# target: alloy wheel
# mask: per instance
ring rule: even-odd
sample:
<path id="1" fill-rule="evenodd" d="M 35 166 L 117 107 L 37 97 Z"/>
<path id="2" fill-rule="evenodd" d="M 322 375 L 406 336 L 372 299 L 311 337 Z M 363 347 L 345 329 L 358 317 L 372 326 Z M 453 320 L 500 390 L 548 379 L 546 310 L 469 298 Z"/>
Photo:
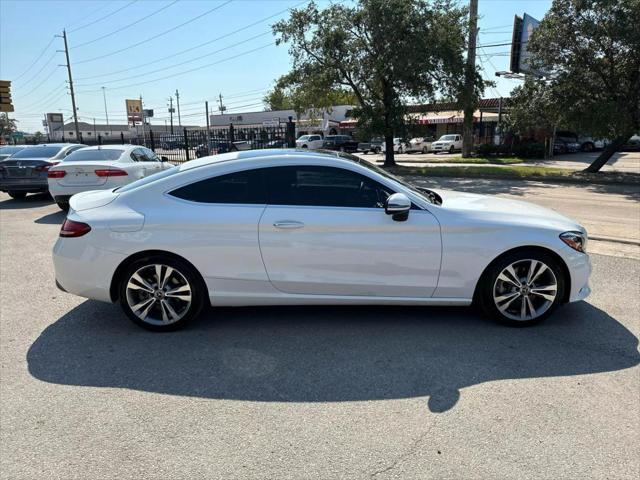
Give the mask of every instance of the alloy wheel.
<path id="1" fill-rule="evenodd" d="M 153 325 L 169 325 L 177 322 L 185 316 L 191 306 L 192 296 L 192 287 L 182 273 L 173 267 L 161 264 L 153 264 L 143 266 L 134 272 L 129 279 L 126 286 L 126 299 L 129 307 L 136 317 L 146 323 Z"/>
<path id="2" fill-rule="evenodd" d="M 517 321 L 527 321 L 536 319 L 545 313 L 554 303 L 557 297 L 558 285 L 556 276 L 551 268 L 540 260 L 528 259 L 522 259 L 509 265 L 498 275 L 493 288 L 493 301 L 500 312 L 509 319 Z"/>

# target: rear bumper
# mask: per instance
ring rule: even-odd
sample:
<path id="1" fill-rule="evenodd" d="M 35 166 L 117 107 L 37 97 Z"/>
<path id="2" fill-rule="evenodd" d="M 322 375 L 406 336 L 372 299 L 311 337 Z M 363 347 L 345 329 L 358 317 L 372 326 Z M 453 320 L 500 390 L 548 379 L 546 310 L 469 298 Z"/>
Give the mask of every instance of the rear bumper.
<path id="1" fill-rule="evenodd" d="M 57 287 L 61 290 L 79 296 L 107 302 L 111 302 L 110 289 L 113 276 L 118 265 L 125 259 L 126 255 L 112 252 L 97 248 L 89 244 L 83 237 L 78 238 L 58 238 L 53 250 L 53 260 L 55 271 L 55 279 Z"/>
<path id="2" fill-rule="evenodd" d="M 46 178 L 44 180 L 40 179 L 14 179 L 2 178 L 0 181 L 0 190 L 5 192 L 10 191 L 37 192 L 43 192 L 48 191 L 48 184 Z"/>

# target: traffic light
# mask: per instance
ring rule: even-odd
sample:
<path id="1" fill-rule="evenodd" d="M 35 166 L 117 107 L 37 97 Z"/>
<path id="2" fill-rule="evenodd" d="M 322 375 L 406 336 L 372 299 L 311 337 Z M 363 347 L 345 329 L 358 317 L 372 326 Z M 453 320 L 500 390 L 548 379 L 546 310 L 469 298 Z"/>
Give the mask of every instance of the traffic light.
<path id="1" fill-rule="evenodd" d="M 14 108 L 12 103 L 10 90 L 11 86 L 11 82 L 9 81 L 0 80 L 0 112 L 14 112 Z"/>

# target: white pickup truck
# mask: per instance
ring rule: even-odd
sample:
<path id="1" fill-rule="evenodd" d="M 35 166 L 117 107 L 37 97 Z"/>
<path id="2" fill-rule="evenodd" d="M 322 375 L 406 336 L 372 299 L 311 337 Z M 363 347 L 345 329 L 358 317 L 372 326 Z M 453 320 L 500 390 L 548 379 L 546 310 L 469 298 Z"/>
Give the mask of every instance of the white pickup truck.
<path id="1" fill-rule="evenodd" d="M 462 151 L 462 135 L 458 134 L 448 134 L 442 136 L 435 142 L 431 143 L 431 148 L 434 153 L 444 152 L 449 153 L 454 153 L 454 151 Z"/>

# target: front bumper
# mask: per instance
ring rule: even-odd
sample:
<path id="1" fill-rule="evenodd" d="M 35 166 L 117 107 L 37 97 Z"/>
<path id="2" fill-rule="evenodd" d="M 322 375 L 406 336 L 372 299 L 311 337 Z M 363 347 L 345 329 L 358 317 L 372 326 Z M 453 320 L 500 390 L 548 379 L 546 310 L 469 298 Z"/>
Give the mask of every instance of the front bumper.
<path id="1" fill-rule="evenodd" d="M 576 302 L 585 299 L 591 292 L 589 280 L 592 270 L 589 254 L 577 252 L 569 247 L 566 247 L 560 252 L 566 264 L 571 278 L 571 285 L 568 298 L 568 302 Z"/>

